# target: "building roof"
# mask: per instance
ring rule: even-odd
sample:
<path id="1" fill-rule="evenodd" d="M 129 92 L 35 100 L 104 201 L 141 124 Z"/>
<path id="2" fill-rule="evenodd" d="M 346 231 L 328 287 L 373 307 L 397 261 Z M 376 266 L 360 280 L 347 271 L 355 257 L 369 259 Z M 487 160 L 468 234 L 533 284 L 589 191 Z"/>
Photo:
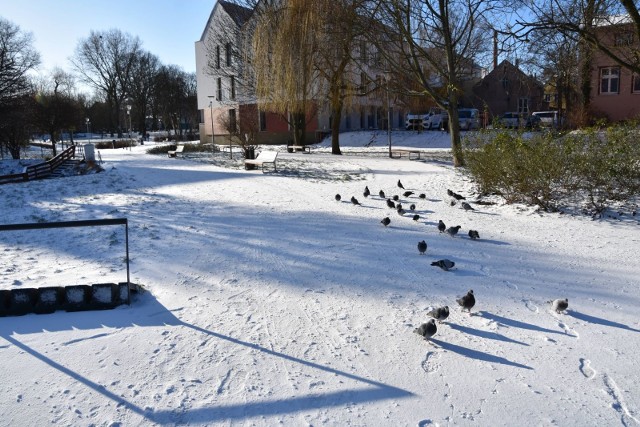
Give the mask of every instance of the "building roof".
<path id="1" fill-rule="evenodd" d="M 218 0 L 211 11 L 209 18 L 201 36 L 200 41 L 204 41 L 208 29 L 210 28 L 212 20 L 217 8 L 220 7 L 228 14 L 238 27 L 242 26 L 251 16 L 254 10 L 228 1 Z"/>

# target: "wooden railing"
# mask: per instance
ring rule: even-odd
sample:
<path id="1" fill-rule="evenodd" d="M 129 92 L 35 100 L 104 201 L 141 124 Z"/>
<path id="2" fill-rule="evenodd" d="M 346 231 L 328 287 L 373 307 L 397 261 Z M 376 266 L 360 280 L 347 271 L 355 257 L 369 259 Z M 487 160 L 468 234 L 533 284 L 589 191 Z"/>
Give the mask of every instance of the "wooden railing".
<path id="1" fill-rule="evenodd" d="M 63 163 L 68 160 L 75 157 L 75 152 L 76 146 L 70 146 L 59 154 L 47 162 L 25 167 L 22 173 L 17 174 L 1 175 L 0 178 L 0 184 L 19 181 L 25 181 L 35 179 L 43 178 L 50 175 L 57 168 Z"/>

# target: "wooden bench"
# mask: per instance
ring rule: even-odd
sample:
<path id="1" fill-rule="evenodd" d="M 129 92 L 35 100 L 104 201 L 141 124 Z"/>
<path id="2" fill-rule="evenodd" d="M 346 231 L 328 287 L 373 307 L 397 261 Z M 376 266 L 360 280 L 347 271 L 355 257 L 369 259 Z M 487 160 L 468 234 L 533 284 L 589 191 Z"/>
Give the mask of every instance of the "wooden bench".
<path id="1" fill-rule="evenodd" d="M 310 153 L 311 151 L 311 147 L 307 145 L 292 145 L 287 147 L 292 150 L 292 152 L 300 151 Z"/>
<path id="2" fill-rule="evenodd" d="M 168 157 L 175 157 L 179 154 L 182 154 L 184 149 L 184 145 L 178 145 L 176 149 L 177 150 L 172 150 L 168 151 Z"/>
<path id="3" fill-rule="evenodd" d="M 397 153 L 398 158 L 401 158 L 403 154 L 407 154 L 410 161 L 411 159 L 412 161 L 412 155 L 415 155 L 414 160 L 416 160 L 420 159 L 421 152 L 420 150 L 396 148 L 391 150 L 392 156 Z"/>
<path id="4" fill-rule="evenodd" d="M 261 166 L 264 173 L 264 168 L 265 164 L 272 164 L 275 172 L 277 169 L 276 164 L 277 154 L 279 154 L 275 151 L 261 151 L 255 159 L 245 159 L 244 161 L 245 165 L 252 165 Z"/>

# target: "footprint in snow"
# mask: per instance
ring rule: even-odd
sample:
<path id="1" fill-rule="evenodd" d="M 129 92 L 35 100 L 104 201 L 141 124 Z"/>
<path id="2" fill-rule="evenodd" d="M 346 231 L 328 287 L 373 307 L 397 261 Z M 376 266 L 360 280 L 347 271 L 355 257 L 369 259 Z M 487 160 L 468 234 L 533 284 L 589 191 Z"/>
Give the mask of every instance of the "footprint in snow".
<path id="1" fill-rule="evenodd" d="M 596 376 L 597 372 L 591 367 L 591 363 L 589 359 L 581 358 L 580 357 L 580 362 L 579 369 L 580 371 L 585 377 L 586 378 L 590 380 L 594 378 Z"/>

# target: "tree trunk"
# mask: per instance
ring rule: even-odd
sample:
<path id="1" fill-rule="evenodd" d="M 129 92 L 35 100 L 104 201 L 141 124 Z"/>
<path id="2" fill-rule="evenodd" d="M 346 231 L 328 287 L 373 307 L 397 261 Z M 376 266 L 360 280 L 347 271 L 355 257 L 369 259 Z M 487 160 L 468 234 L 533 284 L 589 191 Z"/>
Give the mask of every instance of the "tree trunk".
<path id="1" fill-rule="evenodd" d="M 341 151 L 339 141 L 341 115 L 344 103 L 340 102 L 332 107 L 332 112 L 331 135 L 331 140 L 332 154 L 341 155 Z"/>

